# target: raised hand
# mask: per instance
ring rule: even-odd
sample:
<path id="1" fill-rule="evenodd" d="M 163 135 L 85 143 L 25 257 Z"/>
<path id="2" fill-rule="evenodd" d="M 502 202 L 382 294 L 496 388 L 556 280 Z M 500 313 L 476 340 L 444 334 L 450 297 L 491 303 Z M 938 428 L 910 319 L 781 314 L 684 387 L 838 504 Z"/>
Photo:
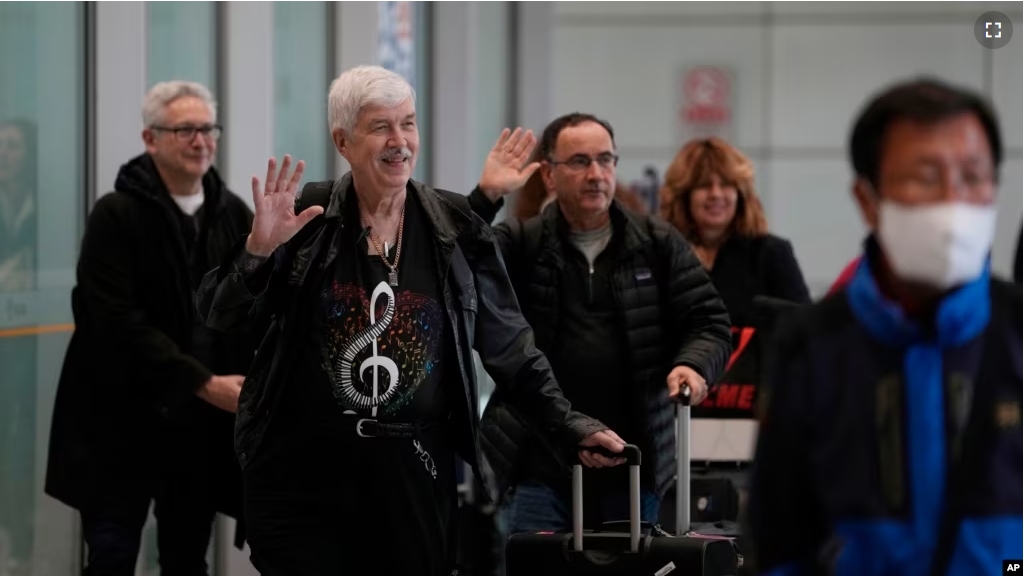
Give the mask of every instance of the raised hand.
<path id="1" fill-rule="evenodd" d="M 495 145 L 487 156 L 479 182 L 479 186 L 486 196 L 493 202 L 503 195 L 522 187 L 530 177 L 540 166 L 539 162 L 527 163 L 536 145 L 536 139 L 532 131 L 517 127 L 514 132 L 507 128 L 502 131 Z"/>
<path id="2" fill-rule="evenodd" d="M 245 246 L 249 253 L 259 256 L 268 256 L 280 245 L 292 238 L 300 229 L 317 216 L 323 213 L 321 205 L 308 208 L 298 215 L 294 214 L 295 204 L 295 197 L 305 165 L 301 160 L 296 164 L 294 172 L 290 175 L 291 156 L 285 154 L 279 175 L 276 171 L 276 159 L 272 157 L 268 160 L 268 164 L 265 187 L 261 191 L 259 177 L 253 176 L 252 187 L 255 215 L 251 233 Z"/>

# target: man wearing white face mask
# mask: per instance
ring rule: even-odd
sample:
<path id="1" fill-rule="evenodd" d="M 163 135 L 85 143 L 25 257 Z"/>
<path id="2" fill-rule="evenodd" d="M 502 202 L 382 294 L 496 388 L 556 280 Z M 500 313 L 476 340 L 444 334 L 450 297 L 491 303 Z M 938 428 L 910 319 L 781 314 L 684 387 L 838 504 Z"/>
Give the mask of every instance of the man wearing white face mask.
<path id="1" fill-rule="evenodd" d="M 848 285 L 818 303 L 794 313 L 780 332 L 769 384 L 761 400 L 762 418 L 750 495 L 749 526 L 751 559 L 760 574 L 965 575 L 1002 574 L 1002 560 L 1022 557 L 1024 507 L 1022 462 L 1021 291 L 1019 286 L 991 278 L 989 260 L 996 220 L 994 203 L 1002 146 L 996 120 L 988 104 L 974 94 L 929 79 L 893 86 L 870 101 L 855 123 L 849 147 L 856 176 L 853 192 L 870 233 L 862 257 Z"/>

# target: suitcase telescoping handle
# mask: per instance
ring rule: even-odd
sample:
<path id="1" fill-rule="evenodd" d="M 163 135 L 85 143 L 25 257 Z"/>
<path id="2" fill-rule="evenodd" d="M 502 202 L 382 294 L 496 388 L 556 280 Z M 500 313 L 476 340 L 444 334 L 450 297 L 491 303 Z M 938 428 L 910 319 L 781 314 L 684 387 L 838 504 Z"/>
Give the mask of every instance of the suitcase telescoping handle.
<path id="1" fill-rule="evenodd" d="M 640 530 L 640 475 L 641 453 L 638 446 L 627 443 L 621 453 L 614 453 L 602 447 L 586 447 L 585 450 L 612 458 L 625 458 L 629 469 L 630 478 L 629 483 L 630 515 L 630 551 L 639 552 Z M 581 463 L 575 463 L 573 467 L 572 502 L 573 524 L 573 543 L 575 551 L 583 551 L 583 488 L 582 476 L 583 472 Z"/>
<path id="2" fill-rule="evenodd" d="M 691 484 L 690 473 L 690 389 L 683 386 L 676 398 L 676 440 L 677 446 L 676 503 L 676 523 L 675 534 L 680 537 L 689 531 L 691 526 L 690 511 Z"/>

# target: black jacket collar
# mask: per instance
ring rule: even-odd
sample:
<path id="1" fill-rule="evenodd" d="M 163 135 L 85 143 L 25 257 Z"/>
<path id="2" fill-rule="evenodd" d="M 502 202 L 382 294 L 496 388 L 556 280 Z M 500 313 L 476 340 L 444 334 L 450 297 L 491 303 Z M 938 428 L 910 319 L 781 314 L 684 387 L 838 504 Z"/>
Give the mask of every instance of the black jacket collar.
<path id="1" fill-rule="evenodd" d="M 626 254 L 640 249 L 651 240 L 650 235 L 642 223 L 643 216 L 638 215 L 624 208 L 617 199 L 613 199 L 609 208 L 613 230 L 613 238 L 616 242 L 620 242 Z M 539 216 L 543 219 L 545 236 L 550 238 L 553 233 L 561 240 L 566 241 L 569 236 L 569 230 L 568 223 L 557 202 L 551 202 Z"/>

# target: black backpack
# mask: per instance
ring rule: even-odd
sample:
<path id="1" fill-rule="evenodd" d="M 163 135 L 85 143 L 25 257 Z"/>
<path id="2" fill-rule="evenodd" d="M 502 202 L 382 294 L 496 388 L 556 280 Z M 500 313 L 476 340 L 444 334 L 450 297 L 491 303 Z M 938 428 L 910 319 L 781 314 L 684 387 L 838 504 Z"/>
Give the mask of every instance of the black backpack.
<path id="1" fill-rule="evenodd" d="M 334 182 L 333 180 L 327 180 L 306 183 L 295 201 L 295 213 L 298 214 L 310 207 L 315 206 L 321 206 L 326 210 L 330 200 Z"/>

